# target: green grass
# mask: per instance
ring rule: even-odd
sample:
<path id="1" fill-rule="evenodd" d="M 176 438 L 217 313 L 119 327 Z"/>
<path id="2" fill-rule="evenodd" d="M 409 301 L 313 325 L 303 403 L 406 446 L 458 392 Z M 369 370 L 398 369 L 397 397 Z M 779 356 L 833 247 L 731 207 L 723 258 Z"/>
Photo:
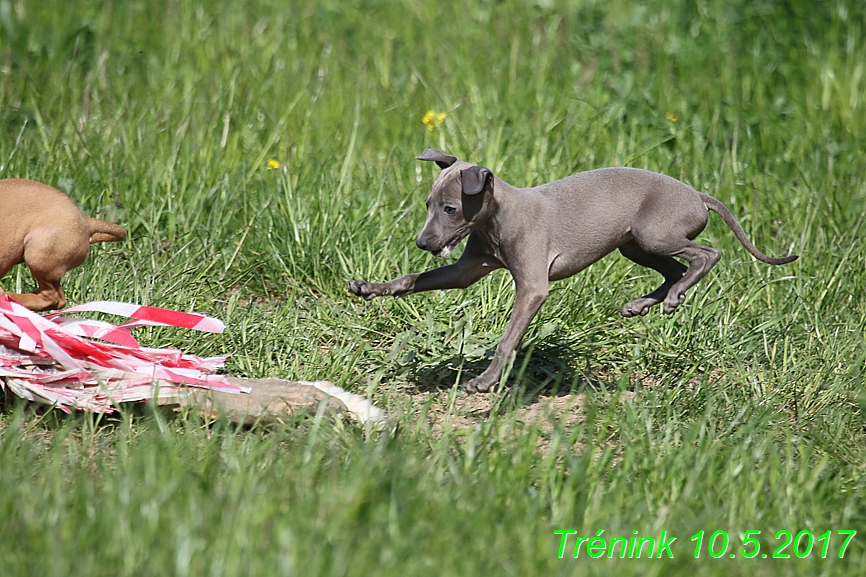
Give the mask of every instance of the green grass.
<path id="1" fill-rule="evenodd" d="M 866 558 L 866 533 L 856 535 L 840 560 L 838 529 L 864 530 L 866 269 L 866 22 L 864 1 L 519 1 L 452 3 L 429 1 L 319 2 L 0 0 L 0 177 L 28 177 L 62 188 L 90 215 L 120 221 L 131 233 L 127 243 L 95 247 L 88 262 L 65 277 L 71 302 L 112 299 L 211 313 L 229 325 L 223 336 L 140 328 L 142 341 L 205 355 L 230 353 L 231 374 L 330 380 L 387 408 L 395 420 L 385 431 L 369 431 L 311 416 L 275 428 L 246 430 L 131 407 L 114 419 L 39 413 L 8 399 L 0 413 L 0 575 L 759 575 L 860 575 Z M 509 274 L 499 271 L 470 289 L 365 303 L 347 294 L 349 279 L 384 280 L 437 263 L 413 245 L 436 168 L 412 159 L 428 145 L 487 166 L 516 186 L 539 184 L 584 169 L 624 164 L 664 172 L 720 199 L 734 211 L 757 246 L 770 255 L 801 254 L 801 260 L 782 268 L 755 263 L 715 215 L 700 239 L 725 251 L 720 265 L 694 289 L 676 315 L 623 320 L 617 312 L 624 302 L 654 287 L 655 276 L 614 255 L 551 289 L 551 297 L 530 330 L 506 388 L 492 396 L 490 413 L 453 384 L 483 367 L 506 322 L 513 296 Z M 777 531 L 835 532 L 826 560 L 816 546 L 807 559 L 768 559 L 694 558 L 693 534 L 726 530 L 737 553 L 745 530 L 761 530 L 762 553 L 778 548 Z M 590 535 L 675 535 L 674 560 L 557 559 L 558 528 Z M 532 411 L 566 391 L 578 397 L 581 409 L 533 417 Z M 5 289 L 31 290 L 30 275 L 20 267 L 2 281 Z M 429 109 L 448 113 L 442 125 L 430 132 L 420 120 Z"/>

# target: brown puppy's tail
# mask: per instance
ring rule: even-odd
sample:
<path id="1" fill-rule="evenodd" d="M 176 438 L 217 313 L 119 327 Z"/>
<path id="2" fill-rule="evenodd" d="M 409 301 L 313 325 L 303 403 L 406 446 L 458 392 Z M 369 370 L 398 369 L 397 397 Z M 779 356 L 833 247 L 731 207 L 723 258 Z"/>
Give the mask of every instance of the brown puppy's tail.
<path id="1" fill-rule="evenodd" d="M 122 241 L 127 238 L 127 233 L 124 228 L 116 224 L 101 220 L 88 217 L 87 218 L 91 233 L 90 243 L 101 242 L 107 242 Z"/>
<path id="2" fill-rule="evenodd" d="M 752 255 L 759 260 L 767 264 L 780 265 L 792 262 L 799 258 L 798 254 L 780 258 L 776 258 L 770 257 L 760 252 L 750 241 L 747 237 L 742 227 L 727 207 L 720 201 L 706 194 L 699 193 L 702 200 L 709 209 L 717 213 L 731 229 L 737 238 Z"/>

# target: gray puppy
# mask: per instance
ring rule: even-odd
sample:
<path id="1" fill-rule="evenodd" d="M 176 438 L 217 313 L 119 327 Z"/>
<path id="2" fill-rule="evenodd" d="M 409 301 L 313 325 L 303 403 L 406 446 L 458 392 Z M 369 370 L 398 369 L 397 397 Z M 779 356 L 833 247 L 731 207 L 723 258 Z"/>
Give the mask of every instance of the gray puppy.
<path id="1" fill-rule="evenodd" d="M 464 237 L 469 239 L 458 262 L 426 272 L 409 274 L 384 283 L 350 281 L 349 291 L 366 299 L 388 295 L 399 297 L 423 291 L 467 287 L 499 267 L 509 269 L 515 282 L 516 294 L 512 314 L 489 367 L 465 385 L 468 392 L 487 392 L 499 380 L 504 366 L 511 359 L 530 323 L 548 297 L 548 282 L 570 277 L 617 249 L 629 260 L 659 272 L 665 281 L 654 291 L 628 303 L 620 310 L 623 316 L 645 315 L 653 305 L 663 303 L 663 313 L 672 313 L 684 300 L 686 291 L 707 274 L 722 256 L 719 250 L 691 242 L 706 227 L 709 209 L 719 214 L 747 250 L 760 261 L 778 266 L 798 259 L 796 255 L 781 258 L 768 257 L 756 249 L 728 208 L 723 203 L 670 177 L 645 170 L 629 168 L 604 168 L 580 173 L 535 188 L 518 189 L 495 177 L 489 169 L 460 161 L 455 157 L 429 147 L 418 159 L 435 162 L 442 169 L 427 198 L 428 218 L 416 241 L 418 247 L 445 258 Z M 673 257 L 687 261 L 687 267 Z"/>

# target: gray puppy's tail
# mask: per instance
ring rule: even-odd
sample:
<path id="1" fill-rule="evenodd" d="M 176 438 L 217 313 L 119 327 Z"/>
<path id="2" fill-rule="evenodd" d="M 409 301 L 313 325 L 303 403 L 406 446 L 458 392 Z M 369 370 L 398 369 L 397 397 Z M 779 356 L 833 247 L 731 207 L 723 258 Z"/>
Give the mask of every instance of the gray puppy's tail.
<path id="1" fill-rule="evenodd" d="M 792 262 L 799 258 L 798 254 L 780 258 L 776 258 L 770 257 L 760 252 L 751 242 L 747 237 L 742 227 L 727 207 L 720 201 L 710 196 L 703 193 L 699 193 L 702 200 L 709 209 L 717 213 L 731 229 L 737 238 L 752 255 L 759 260 L 767 264 L 780 265 Z"/>

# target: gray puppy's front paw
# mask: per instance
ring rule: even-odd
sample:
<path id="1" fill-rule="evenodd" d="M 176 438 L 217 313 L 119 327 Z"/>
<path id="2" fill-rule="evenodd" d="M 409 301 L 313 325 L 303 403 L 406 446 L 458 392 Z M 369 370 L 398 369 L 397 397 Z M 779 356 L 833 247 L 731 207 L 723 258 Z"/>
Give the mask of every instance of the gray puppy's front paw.
<path id="1" fill-rule="evenodd" d="M 490 391 L 492 387 L 496 384 L 497 380 L 488 378 L 483 374 L 472 379 L 465 384 L 464 388 L 467 393 L 485 393 Z"/>
<path id="2" fill-rule="evenodd" d="M 355 295 L 363 298 L 370 301 L 371 299 L 382 295 L 381 291 L 377 289 L 377 285 L 363 281 L 354 280 L 349 282 L 348 287 L 349 291 Z"/>

